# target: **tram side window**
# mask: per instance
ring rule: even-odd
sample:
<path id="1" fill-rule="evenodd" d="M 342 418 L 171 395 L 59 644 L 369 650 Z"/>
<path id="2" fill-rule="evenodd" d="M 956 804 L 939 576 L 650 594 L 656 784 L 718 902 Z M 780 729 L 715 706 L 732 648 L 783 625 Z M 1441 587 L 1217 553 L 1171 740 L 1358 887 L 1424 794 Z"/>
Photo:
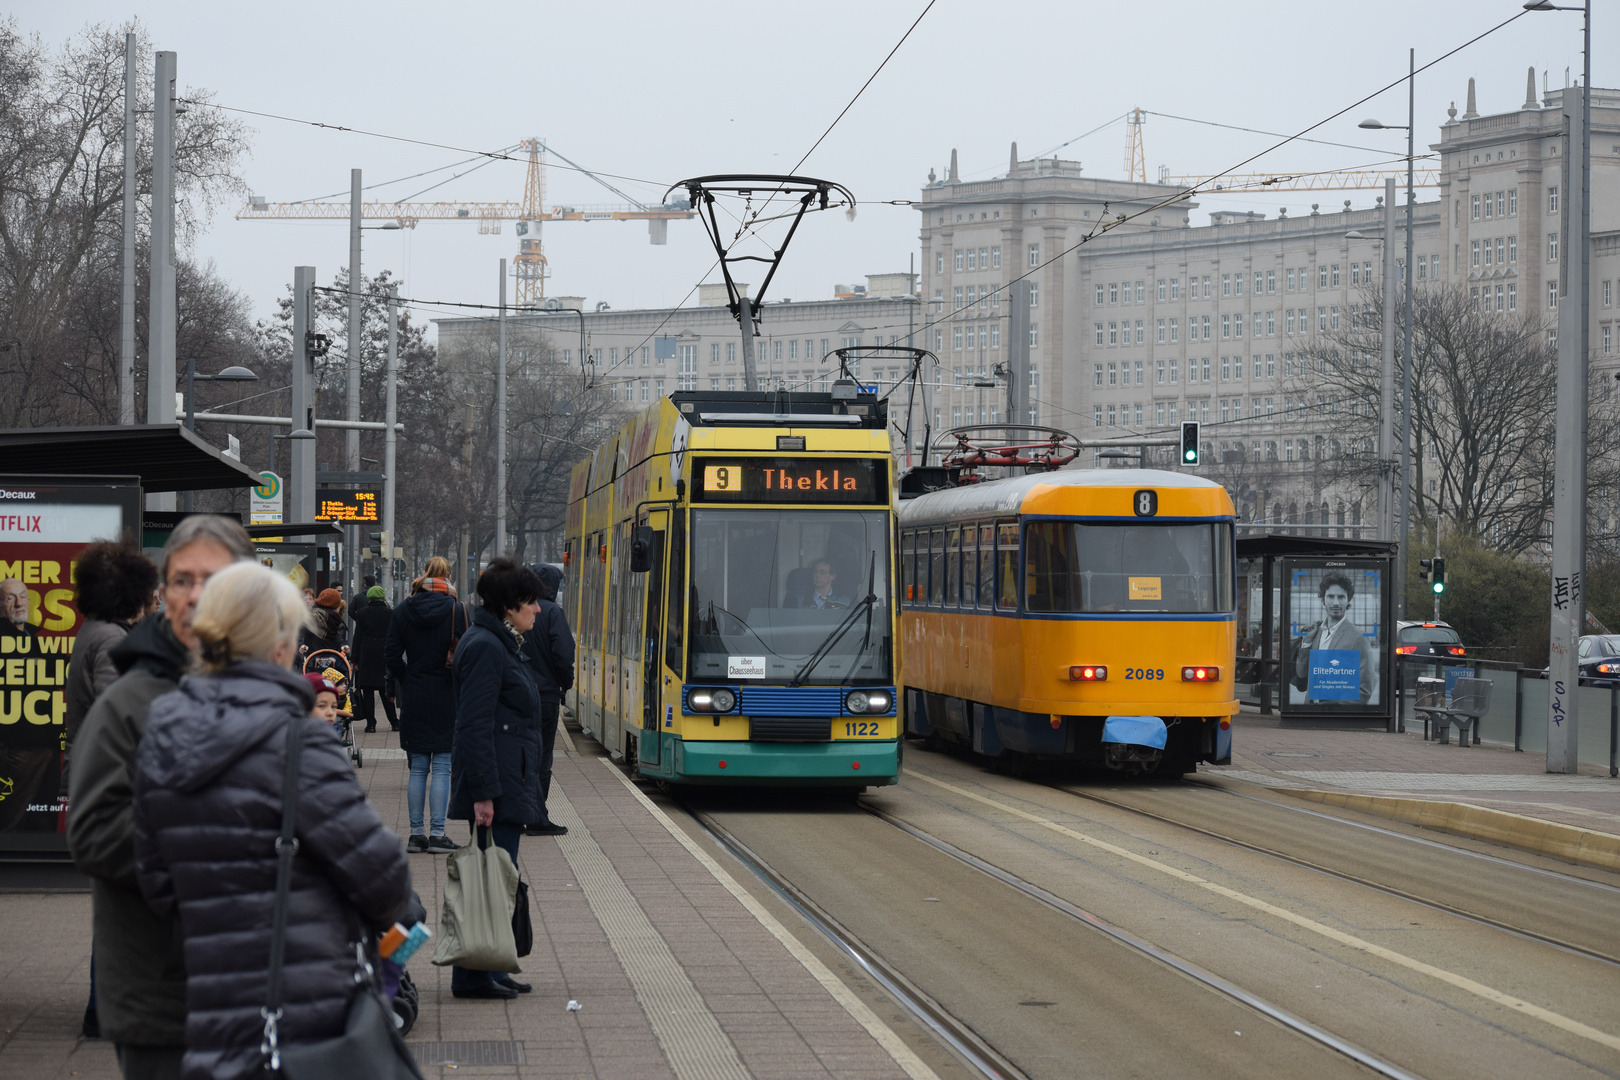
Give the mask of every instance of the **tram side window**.
<path id="1" fill-rule="evenodd" d="M 1018 587 L 1017 578 L 1019 547 L 1018 527 L 1014 522 L 996 525 L 997 533 L 996 561 L 997 565 L 996 606 L 1002 610 L 1017 610 Z"/>
<path id="2" fill-rule="evenodd" d="M 989 525 L 980 525 L 978 529 L 978 562 L 977 605 L 979 609 L 989 611 L 994 605 L 995 556 L 994 543 L 994 528 Z"/>
<path id="3" fill-rule="evenodd" d="M 930 535 L 929 576 L 929 603 L 934 606 L 941 606 L 943 602 L 945 575 L 945 535 L 943 529 L 933 529 Z"/>
<path id="4" fill-rule="evenodd" d="M 960 558 L 959 541 L 960 529 L 951 527 L 946 533 L 946 580 L 944 598 L 945 606 L 956 606 L 960 593 Z"/>
<path id="5" fill-rule="evenodd" d="M 901 596 L 906 598 L 907 605 L 917 603 L 917 532 L 907 529 L 901 535 Z"/>
<path id="6" fill-rule="evenodd" d="M 665 642 L 665 665 L 678 676 L 683 672 L 683 659 L 686 589 L 686 533 L 684 512 L 677 511 L 672 516 L 668 570 L 667 616 Z"/>

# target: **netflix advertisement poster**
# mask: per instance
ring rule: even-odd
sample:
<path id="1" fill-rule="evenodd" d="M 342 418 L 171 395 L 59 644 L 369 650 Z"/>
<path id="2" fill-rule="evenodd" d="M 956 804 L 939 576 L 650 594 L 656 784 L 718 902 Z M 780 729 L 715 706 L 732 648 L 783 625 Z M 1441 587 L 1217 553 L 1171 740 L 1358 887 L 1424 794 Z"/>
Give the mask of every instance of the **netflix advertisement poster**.
<path id="1" fill-rule="evenodd" d="M 78 553 L 91 542 L 132 536 L 139 520 L 140 490 L 136 478 L 96 478 L 0 475 L 0 848 L 33 850 L 62 846 L 67 804 L 60 788 L 65 732 L 65 691 L 69 663 L 81 619 L 75 603 L 74 569 Z"/>

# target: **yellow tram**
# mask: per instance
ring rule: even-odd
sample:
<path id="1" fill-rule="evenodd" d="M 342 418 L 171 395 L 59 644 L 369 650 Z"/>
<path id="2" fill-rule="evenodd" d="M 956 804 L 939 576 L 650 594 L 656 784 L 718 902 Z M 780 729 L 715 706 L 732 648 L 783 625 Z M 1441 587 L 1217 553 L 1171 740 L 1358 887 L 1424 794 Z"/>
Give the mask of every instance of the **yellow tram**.
<path id="1" fill-rule="evenodd" d="M 573 709 L 583 728 L 649 778 L 678 783 L 858 787 L 896 783 L 902 756 L 897 706 L 898 622 L 894 576 L 894 482 L 885 404 L 850 382 L 829 393 L 675 393 L 630 420 L 572 472 L 564 561 L 570 614 L 578 639 Z"/>
<path id="2" fill-rule="evenodd" d="M 1230 718 L 1239 711 L 1232 680 L 1236 649 L 1234 508 L 1224 488 L 1206 480 L 1168 471 L 1110 469 L 1057 471 L 947 488 L 906 501 L 900 509 L 904 710 L 907 733 L 956 743 L 993 758 L 1007 753 L 1173 775 L 1191 772 L 1199 761 L 1226 763 L 1230 758 Z"/>

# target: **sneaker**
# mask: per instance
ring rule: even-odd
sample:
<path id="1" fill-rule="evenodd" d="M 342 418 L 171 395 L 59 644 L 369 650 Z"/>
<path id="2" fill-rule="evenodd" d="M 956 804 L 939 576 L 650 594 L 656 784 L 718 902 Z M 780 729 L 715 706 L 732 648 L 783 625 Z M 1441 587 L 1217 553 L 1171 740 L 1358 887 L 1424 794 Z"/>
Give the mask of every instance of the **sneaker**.
<path id="1" fill-rule="evenodd" d="M 428 838 L 424 850 L 433 853 L 446 853 L 457 850 L 462 846 L 444 835 L 436 835 Z"/>
<path id="2" fill-rule="evenodd" d="M 526 825 L 523 830 L 525 836 L 562 836 L 568 834 L 568 827 L 557 824 L 549 823 L 538 823 Z"/>
<path id="3" fill-rule="evenodd" d="M 408 839 L 406 847 L 407 853 L 425 853 L 430 851 L 429 839 L 425 835 L 419 834 L 412 834 Z"/>

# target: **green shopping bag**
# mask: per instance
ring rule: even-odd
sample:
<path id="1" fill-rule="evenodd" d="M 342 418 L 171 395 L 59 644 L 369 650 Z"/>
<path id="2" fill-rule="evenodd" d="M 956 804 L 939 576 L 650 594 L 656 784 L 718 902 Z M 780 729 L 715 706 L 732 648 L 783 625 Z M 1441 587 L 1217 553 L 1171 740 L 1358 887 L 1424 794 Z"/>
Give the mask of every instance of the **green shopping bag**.
<path id="1" fill-rule="evenodd" d="M 455 965 L 471 970 L 511 973 L 521 972 L 512 925 L 519 875 L 509 855 L 492 841 L 488 827 L 477 827 L 473 841 L 448 855 L 443 909 L 432 962 L 435 966 Z"/>

